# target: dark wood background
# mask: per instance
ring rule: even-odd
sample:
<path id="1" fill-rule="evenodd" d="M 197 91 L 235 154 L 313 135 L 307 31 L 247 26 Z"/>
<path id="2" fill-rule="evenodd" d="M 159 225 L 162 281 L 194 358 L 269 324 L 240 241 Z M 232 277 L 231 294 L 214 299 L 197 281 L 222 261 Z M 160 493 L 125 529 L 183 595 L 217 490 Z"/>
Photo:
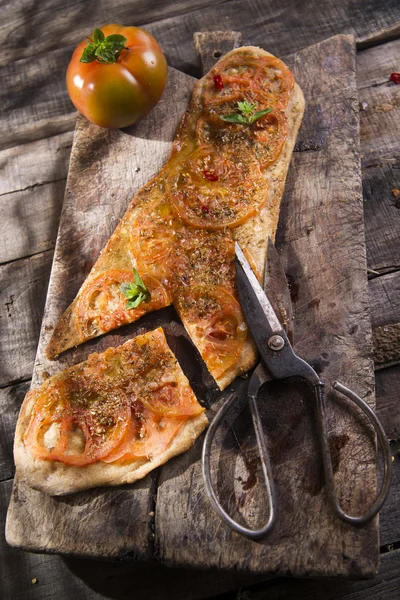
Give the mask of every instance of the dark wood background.
<path id="1" fill-rule="evenodd" d="M 151 2 L 118 0 L 112 3 L 47 0 L 40 1 L 2 2 L 0 95 L 2 135 L 0 141 L 2 242 L 0 250 L 0 376 L 1 448 L 0 452 L 1 560 L 0 591 L 1 598 L 155 598 L 193 599 L 210 597 L 263 599 L 267 598 L 398 598 L 400 593 L 400 371 L 399 361 L 400 285 L 400 197 L 396 193 L 400 186 L 400 86 L 389 83 L 389 73 L 400 70 L 400 5 L 398 0 L 338 2 L 324 0 L 301 2 L 291 0 L 255 2 L 251 0 Z M 13 478 L 12 442 L 17 414 L 31 377 L 64 191 L 76 114 L 65 90 L 64 73 L 74 46 L 97 25 L 112 21 L 143 26 L 157 37 L 171 66 L 198 77 L 200 69 L 193 44 L 194 31 L 229 28 L 243 32 L 243 43 L 259 45 L 281 57 L 338 33 L 352 33 L 358 42 L 357 73 L 360 105 L 364 206 L 371 309 L 376 345 L 376 367 L 377 409 L 392 443 L 394 459 L 394 479 L 391 494 L 380 518 L 381 567 L 376 580 L 352 583 L 280 579 L 261 582 L 240 574 L 169 569 L 158 564 L 114 564 L 26 553 L 7 547 L 4 538 L 4 522 Z"/>

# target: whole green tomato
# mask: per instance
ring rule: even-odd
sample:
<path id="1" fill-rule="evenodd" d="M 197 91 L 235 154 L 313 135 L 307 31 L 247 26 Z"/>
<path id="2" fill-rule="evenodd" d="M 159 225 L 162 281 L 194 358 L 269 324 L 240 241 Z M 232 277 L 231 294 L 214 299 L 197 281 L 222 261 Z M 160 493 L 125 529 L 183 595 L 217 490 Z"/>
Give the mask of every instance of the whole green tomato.
<path id="1" fill-rule="evenodd" d="M 121 128 L 132 124 L 146 115 L 161 98 L 167 79 L 167 63 L 160 47 L 154 38 L 147 32 L 137 27 L 126 27 L 116 24 L 108 24 L 94 31 L 87 41 L 82 41 L 75 50 L 67 70 L 66 78 L 67 88 L 71 99 L 76 108 L 92 122 L 102 127 Z"/>

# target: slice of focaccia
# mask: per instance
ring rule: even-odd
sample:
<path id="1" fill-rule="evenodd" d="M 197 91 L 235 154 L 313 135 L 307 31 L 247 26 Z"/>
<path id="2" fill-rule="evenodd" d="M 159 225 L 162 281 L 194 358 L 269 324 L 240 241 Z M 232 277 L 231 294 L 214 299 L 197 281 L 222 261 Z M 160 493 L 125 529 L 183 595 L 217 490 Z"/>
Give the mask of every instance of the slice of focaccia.
<path id="1" fill-rule="evenodd" d="M 207 75 L 196 83 L 188 110 L 180 123 L 168 162 L 159 174 L 138 192 L 77 295 L 56 326 L 47 351 L 50 359 L 65 350 L 139 318 L 144 313 L 173 303 L 191 337 L 220 388 L 224 388 L 238 375 L 254 365 L 256 354 L 239 303 L 235 287 L 234 240 L 238 240 L 260 277 L 263 273 L 268 237 L 275 238 L 280 204 L 289 162 L 304 109 L 303 95 L 284 62 L 259 48 L 243 47 L 226 54 Z M 133 269 L 137 270 L 150 293 L 138 306 L 130 308 L 120 286 L 134 281 Z"/>
<path id="2" fill-rule="evenodd" d="M 91 354 L 87 361 L 67 369 L 46 381 L 39 389 L 28 392 L 22 406 L 16 428 L 14 455 L 18 477 L 33 487 L 53 495 L 66 494 L 101 485 L 117 485 L 136 481 L 174 456 L 188 449 L 206 426 L 208 421 L 167 343 L 161 328 L 128 341 L 120 347 L 107 349 L 103 354 Z"/>

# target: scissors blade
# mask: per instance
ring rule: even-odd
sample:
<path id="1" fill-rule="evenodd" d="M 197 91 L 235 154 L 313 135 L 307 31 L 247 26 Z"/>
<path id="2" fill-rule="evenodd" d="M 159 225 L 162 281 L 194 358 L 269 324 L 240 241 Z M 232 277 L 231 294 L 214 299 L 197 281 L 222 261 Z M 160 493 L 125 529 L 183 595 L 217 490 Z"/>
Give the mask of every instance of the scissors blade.
<path id="1" fill-rule="evenodd" d="M 296 355 L 282 326 L 279 321 L 271 304 L 253 272 L 239 245 L 235 243 L 236 267 L 236 280 L 241 306 L 254 341 L 260 353 L 262 359 L 272 378 L 281 379 L 295 376 L 304 378 L 314 385 L 321 384 L 319 377 L 310 365 Z M 279 342 L 278 348 L 274 342 Z"/>
<path id="2" fill-rule="evenodd" d="M 268 237 L 267 257 L 264 280 L 264 289 L 276 313 L 288 336 L 289 340 L 293 343 L 293 308 L 288 284 L 281 260 L 277 250 L 271 239 Z"/>
<path id="3" fill-rule="evenodd" d="M 238 243 L 236 241 L 235 246 L 236 268 L 236 278 L 237 286 L 242 308 L 247 322 L 253 337 L 259 348 L 259 339 L 262 346 L 264 346 L 271 335 L 282 332 L 283 329 L 271 304 L 251 268 Z"/>

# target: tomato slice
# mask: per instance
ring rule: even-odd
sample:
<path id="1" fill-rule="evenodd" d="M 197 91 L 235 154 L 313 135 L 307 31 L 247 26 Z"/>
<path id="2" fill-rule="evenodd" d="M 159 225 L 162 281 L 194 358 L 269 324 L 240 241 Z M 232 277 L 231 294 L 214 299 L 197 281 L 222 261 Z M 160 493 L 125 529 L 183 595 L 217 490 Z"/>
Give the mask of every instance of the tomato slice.
<path id="1" fill-rule="evenodd" d="M 239 55 L 234 55 L 221 60 L 217 66 L 211 71 L 206 80 L 204 87 L 204 106 L 209 109 L 214 108 L 226 101 L 233 95 L 241 94 L 244 101 L 243 94 L 250 91 L 261 93 L 269 96 L 273 96 L 275 100 L 274 104 L 278 103 L 282 108 L 286 108 L 294 83 L 294 77 L 286 65 L 276 57 L 269 56 L 260 58 L 252 56 L 243 57 L 243 52 Z M 223 88 L 218 90 L 213 79 L 217 74 L 221 77 Z"/>
<path id="2" fill-rule="evenodd" d="M 150 301 L 144 302 L 134 309 L 126 309 L 127 300 L 120 290 L 121 283 L 134 281 L 133 271 L 125 270 L 110 270 L 100 274 L 91 281 L 86 287 L 79 298 L 77 310 L 77 326 L 81 336 L 87 339 L 101 334 L 128 323 L 132 323 L 146 313 L 166 306 L 170 304 L 169 294 L 159 280 L 144 274 L 142 278 L 151 295 Z"/>
<path id="3" fill-rule="evenodd" d="M 274 96 L 262 93 L 249 88 L 242 92 L 234 91 L 220 99 L 220 103 L 214 102 L 211 110 L 205 110 L 198 120 L 196 128 L 196 135 L 200 144 L 216 146 L 222 155 L 231 152 L 233 147 L 242 157 L 246 152 L 248 156 L 253 156 L 263 170 L 276 161 L 281 152 L 288 133 L 288 120 L 285 112 Z M 221 116 L 229 114 L 238 114 L 237 102 L 245 100 L 255 105 L 254 111 L 258 112 L 269 108 L 273 111 L 261 117 L 251 124 L 238 124 L 224 122 Z"/>
<path id="4" fill-rule="evenodd" d="M 281 152 L 287 137 L 288 131 L 288 121 L 285 112 L 278 109 L 262 117 L 253 124 L 253 134 L 254 138 L 253 151 L 262 169 L 265 169 L 276 161 Z"/>
<path id="5" fill-rule="evenodd" d="M 57 383 L 45 388 L 45 392 L 38 393 L 32 416 L 24 437 L 24 443 L 30 450 L 35 458 L 54 460 L 70 465 L 81 466 L 88 465 L 105 458 L 122 441 L 128 430 L 130 410 L 127 398 L 121 391 L 116 392 L 111 402 L 109 398 L 94 397 L 77 400 L 73 390 L 66 390 L 62 383 Z"/>
<path id="6" fill-rule="evenodd" d="M 267 186 L 256 160 L 241 158 L 227 152 L 221 153 L 208 146 L 204 146 L 195 151 L 172 170 L 168 178 L 168 197 L 184 222 L 200 228 L 215 229 L 238 226 L 260 209 L 267 197 Z M 213 181 L 208 176 L 209 172 L 214 174 Z"/>
<path id="7" fill-rule="evenodd" d="M 186 417 L 200 414 L 205 411 L 198 402 L 190 388 L 181 386 L 177 381 L 167 376 L 158 381 L 150 373 L 150 381 L 147 385 L 142 381 L 138 387 L 137 398 L 147 409 L 158 415 L 162 415 L 170 417 Z"/>
<path id="8" fill-rule="evenodd" d="M 247 326 L 239 304 L 230 291 L 222 287 L 211 289 L 206 286 L 199 285 L 189 290 L 186 294 L 182 294 L 177 297 L 176 306 L 179 314 L 192 339 L 213 376 L 217 379 L 235 363 L 241 351 L 248 332 Z"/>
<path id="9" fill-rule="evenodd" d="M 171 205 L 165 199 L 161 198 L 146 207 L 136 218 L 132 224 L 131 231 L 130 250 L 136 261 L 138 271 L 152 276 L 167 285 L 171 276 L 171 257 L 174 247 L 177 242 L 182 223 Z"/>
<path id="10" fill-rule="evenodd" d="M 134 459 L 155 456 L 164 451 L 169 445 L 187 418 L 169 418 L 163 415 L 155 413 L 139 403 L 135 403 L 133 410 L 127 435 L 114 451 L 104 458 L 104 462 L 126 461 Z"/>

